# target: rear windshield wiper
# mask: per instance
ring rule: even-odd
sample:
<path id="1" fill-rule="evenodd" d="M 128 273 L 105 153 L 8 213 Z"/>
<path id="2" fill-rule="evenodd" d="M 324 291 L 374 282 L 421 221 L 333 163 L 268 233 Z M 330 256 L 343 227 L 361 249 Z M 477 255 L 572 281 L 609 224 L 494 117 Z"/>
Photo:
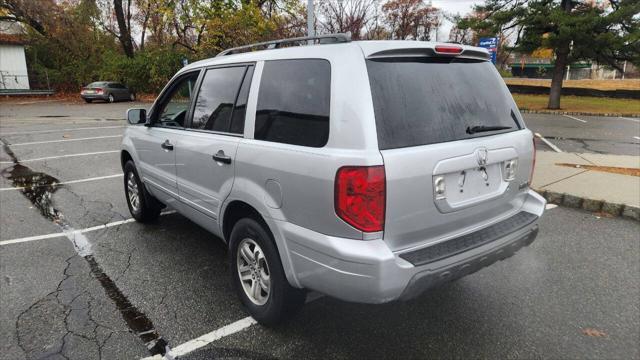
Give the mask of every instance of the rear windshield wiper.
<path id="1" fill-rule="evenodd" d="M 502 130 L 510 129 L 513 127 L 507 126 L 490 126 L 478 125 L 480 126 L 467 127 L 466 129 L 466 133 L 468 134 L 472 134 L 480 132 L 484 132 Z"/>

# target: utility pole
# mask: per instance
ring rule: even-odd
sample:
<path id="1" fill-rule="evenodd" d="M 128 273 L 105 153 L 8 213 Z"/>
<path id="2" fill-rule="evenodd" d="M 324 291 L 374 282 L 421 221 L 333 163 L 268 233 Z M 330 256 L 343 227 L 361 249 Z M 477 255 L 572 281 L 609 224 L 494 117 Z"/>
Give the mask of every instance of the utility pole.
<path id="1" fill-rule="evenodd" d="M 307 36 L 312 37 L 310 36 L 315 36 L 314 25 L 314 5 L 313 0 L 308 0 L 307 3 Z"/>

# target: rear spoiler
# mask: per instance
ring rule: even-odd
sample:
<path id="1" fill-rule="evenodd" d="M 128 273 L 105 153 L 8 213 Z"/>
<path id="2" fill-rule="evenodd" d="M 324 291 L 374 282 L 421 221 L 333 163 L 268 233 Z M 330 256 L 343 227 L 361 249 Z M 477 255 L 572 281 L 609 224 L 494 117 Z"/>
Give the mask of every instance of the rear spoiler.
<path id="1" fill-rule="evenodd" d="M 410 57 L 453 57 L 486 61 L 490 60 L 490 54 L 486 50 L 461 47 L 461 51 L 458 54 L 437 52 L 435 48 L 424 47 L 426 48 L 411 47 L 413 48 L 397 48 L 384 50 L 372 53 L 366 58 L 370 59 L 385 58 Z"/>

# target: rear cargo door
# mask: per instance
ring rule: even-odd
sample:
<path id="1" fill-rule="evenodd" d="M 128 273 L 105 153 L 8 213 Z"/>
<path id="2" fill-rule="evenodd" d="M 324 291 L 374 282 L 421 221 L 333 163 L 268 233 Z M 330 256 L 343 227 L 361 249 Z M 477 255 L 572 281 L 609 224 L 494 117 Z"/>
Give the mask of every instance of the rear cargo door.
<path id="1" fill-rule="evenodd" d="M 367 60 L 377 128 L 378 144 L 384 160 L 387 184 L 387 198 L 384 239 L 393 250 L 403 250 L 439 242 L 486 226 L 518 212 L 524 200 L 532 164 L 532 135 L 525 127 L 507 88 L 492 64 L 486 61 L 448 57 L 414 57 L 388 58 Z"/>

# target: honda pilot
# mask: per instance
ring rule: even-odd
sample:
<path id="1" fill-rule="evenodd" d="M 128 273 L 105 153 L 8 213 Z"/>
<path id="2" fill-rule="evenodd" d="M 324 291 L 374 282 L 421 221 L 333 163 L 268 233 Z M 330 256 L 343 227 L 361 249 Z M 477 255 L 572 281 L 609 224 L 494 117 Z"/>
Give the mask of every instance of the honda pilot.
<path id="1" fill-rule="evenodd" d="M 414 298 L 426 290 L 461 277 L 510 256 L 535 239 L 546 201 L 530 188 L 535 159 L 534 140 L 508 90 L 485 49 L 454 44 L 413 41 L 351 41 L 347 35 L 335 34 L 283 40 L 226 50 L 214 58 L 187 65 L 174 76 L 148 111 L 130 108 L 121 154 L 126 199 L 132 216 L 141 223 L 155 220 L 165 206 L 171 208 L 209 231 L 228 245 L 232 280 L 242 304 L 257 321 L 270 326 L 290 317 L 304 304 L 307 291 L 314 291 L 350 302 L 379 303 Z"/>

